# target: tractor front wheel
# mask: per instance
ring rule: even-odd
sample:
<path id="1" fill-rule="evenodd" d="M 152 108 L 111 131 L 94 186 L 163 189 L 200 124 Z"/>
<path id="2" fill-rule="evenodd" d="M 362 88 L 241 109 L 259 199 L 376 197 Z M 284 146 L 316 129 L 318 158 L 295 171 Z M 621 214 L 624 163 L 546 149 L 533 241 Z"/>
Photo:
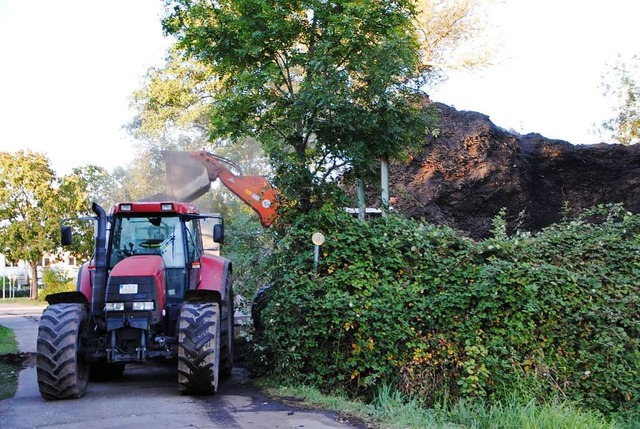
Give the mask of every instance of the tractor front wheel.
<path id="1" fill-rule="evenodd" d="M 85 332 L 87 324 L 87 313 L 84 305 L 75 304 L 59 304 L 51 305 L 44 310 L 38 330 L 36 363 L 38 386 L 42 397 L 47 400 L 68 399 L 81 398 L 85 393 L 89 376 L 90 364 L 84 357 L 82 347 L 82 337 Z"/>
<path id="2" fill-rule="evenodd" d="M 220 364 L 220 311 L 218 303 L 183 303 L 181 309 L 179 320 L 178 347 L 178 377 L 179 389 L 181 393 L 194 395 L 211 394 L 217 392 Z"/>

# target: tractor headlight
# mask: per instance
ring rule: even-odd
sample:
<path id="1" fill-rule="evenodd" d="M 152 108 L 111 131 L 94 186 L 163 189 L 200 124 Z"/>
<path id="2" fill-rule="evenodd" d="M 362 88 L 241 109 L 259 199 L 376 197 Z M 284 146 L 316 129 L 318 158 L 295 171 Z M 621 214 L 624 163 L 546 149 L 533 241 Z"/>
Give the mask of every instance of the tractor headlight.
<path id="1" fill-rule="evenodd" d="M 110 302 L 105 304 L 105 311 L 124 311 L 124 302 Z"/>
<path id="2" fill-rule="evenodd" d="M 133 302 L 132 305 L 132 310 L 136 311 L 143 310 L 154 310 L 154 302 L 152 301 L 150 302 Z"/>

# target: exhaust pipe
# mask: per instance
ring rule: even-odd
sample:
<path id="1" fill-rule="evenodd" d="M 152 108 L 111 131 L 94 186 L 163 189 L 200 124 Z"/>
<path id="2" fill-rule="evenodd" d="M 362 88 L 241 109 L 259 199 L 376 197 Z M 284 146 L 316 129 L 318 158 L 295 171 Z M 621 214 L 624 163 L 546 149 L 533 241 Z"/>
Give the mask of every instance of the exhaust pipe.
<path id="1" fill-rule="evenodd" d="M 106 233 L 107 215 L 104 209 L 99 205 L 94 202 L 92 205 L 92 210 L 97 216 L 97 229 L 95 239 L 95 248 L 93 258 L 95 269 L 93 279 L 93 286 L 91 308 L 93 316 L 102 316 L 104 312 L 107 279 L 106 242 Z"/>

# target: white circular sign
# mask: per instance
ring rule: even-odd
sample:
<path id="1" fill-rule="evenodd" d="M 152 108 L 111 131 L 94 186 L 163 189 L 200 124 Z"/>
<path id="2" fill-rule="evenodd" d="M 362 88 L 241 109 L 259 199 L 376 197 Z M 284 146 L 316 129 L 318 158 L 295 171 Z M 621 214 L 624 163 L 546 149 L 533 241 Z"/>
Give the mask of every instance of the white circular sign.
<path id="1" fill-rule="evenodd" d="M 325 238 L 323 234 L 319 232 L 317 232 L 312 235 L 312 240 L 313 244 L 319 246 L 323 244 L 325 240 Z"/>

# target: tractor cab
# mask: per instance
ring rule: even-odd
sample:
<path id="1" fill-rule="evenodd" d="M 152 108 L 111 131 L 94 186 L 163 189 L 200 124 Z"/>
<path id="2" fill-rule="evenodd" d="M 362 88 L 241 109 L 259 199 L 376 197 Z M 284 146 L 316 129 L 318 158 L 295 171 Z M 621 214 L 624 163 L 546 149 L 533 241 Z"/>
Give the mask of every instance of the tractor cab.
<path id="1" fill-rule="evenodd" d="M 217 221 L 212 230 L 216 240 L 222 241 L 222 219 L 216 215 L 200 215 L 194 206 L 184 203 L 142 203 L 122 203 L 113 207 L 110 214 L 106 237 L 106 280 L 104 308 L 104 326 L 110 337 L 109 341 L 113 346 L 107 349 L 107 362 L 118 362 L 143 361 L 149 357 L 174 355 L 171 345 L 175 337 L 181 306 L 188 290 L 197 290 L 201 277 L 201 259 L 204 252 L 200 221 L 205 219 Z"/>
<path id="2" fill-rule="evenodd" d="M 198 260 L 202 251 L 197 244 L 200 233 L 199 225 L 196 219 L 186 221 L 177 213 L 168 213 L 161 216 L 155 213 L 131 215 L 126 213 L 121 213 L 113 217 L 112 226 L 107 253 L 107 269 L 110 273 L 119 263 L 130 257 L 155 255 L 160 257 L 165 274 L 166 286 L 165 294 L 169 301 L 177 302 L 183 298 L 190 278 L 193 279 L 197 272 L 192 272 L 194 262 Z M 142 262 L 149 258 L 135 258 Z"/>

